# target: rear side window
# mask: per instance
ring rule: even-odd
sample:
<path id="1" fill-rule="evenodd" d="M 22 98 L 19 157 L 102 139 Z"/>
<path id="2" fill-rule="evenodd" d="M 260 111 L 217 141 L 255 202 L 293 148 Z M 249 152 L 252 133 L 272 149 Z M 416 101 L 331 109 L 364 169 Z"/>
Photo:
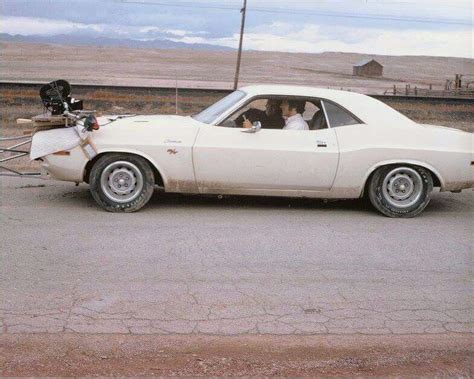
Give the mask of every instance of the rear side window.
<path id="1" fill-rule="evenodd" d="M 323 101 L 330 127 L 336 127 L 348 125 L 360 124 L 362 122 L 357 119 L 348 112 L 342 108 L 331 102 Z"/>

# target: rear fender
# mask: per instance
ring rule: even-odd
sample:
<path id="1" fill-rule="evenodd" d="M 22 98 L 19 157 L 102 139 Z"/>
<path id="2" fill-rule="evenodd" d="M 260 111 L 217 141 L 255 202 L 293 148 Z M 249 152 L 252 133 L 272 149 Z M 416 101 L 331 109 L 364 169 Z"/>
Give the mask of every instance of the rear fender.
<path id="1" fill-rule="evenodd" d="M 379 162 L 371 167 L 367 172 L 364 179 L 364 184 L 361 190 L 361 198 L 364 194 L 364 190 L 367 184 L 369 177 L 379 168 L 383 166 L 392 165 L 404 165 L 402 164 L 410 165 L 414 165 L 422 167 L 431 171 L 435 178 L 432 178 L 436 184 L 436 178 L 440 184 L 441 190 L 443 190 L 445 186 L 445 182 L 443 178 L 437 169 L 431 165 L 430 165 L 425 162 L 420 161 L 416 160 L 400 160 L 394 159 L 392 160 L 387 160 Z"/>

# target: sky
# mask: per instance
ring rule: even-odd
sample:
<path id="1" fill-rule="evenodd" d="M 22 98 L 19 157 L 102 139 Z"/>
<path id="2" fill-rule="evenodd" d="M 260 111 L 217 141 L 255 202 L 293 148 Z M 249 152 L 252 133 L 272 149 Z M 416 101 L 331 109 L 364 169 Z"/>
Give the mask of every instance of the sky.
<path id="1" fill-rule="evenodd" d="M 473 58 L 473 8 L 471 0 L 248 0 L 243 49 L 314 53 L 332 51 L 392 55 L 424 55 Z M 86 37 L 103 37 L 140 40 L 167 39 L 173 41 L 191 43 L 202 43 L 237 48 L 239 38 L 242 0 L 2 0 L 0 7 L 0 32 L 15 35 L 29 35 L 52 36 L 63 34 L 74 34 Z"/>

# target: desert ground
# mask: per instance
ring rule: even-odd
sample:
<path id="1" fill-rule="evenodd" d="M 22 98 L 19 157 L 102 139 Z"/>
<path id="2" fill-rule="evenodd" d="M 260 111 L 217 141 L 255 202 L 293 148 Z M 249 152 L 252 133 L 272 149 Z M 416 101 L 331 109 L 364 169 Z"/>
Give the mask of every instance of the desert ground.
<path id="1" fill-rule="evenodd" d="M 30 81 L 47 82 L 61 78 L 67 79 L 73 83 L 113 85 L 131 85 L 148 87 L 175 86 L 177 78 L 179 87 L 232 88 L 236 62 L 236 52 L 208 52 L 188 50 L 174 50 L 140 49 L 109 47 L 81 47 L 2 42 L 0 60 L 3 80 L 14 81 Z M 435 89 L 442 89 L 447 79 L 453 80 L 455 74 L 474 75 L 473 59 L 441 57 L 381 56 L 346 53 L 331 53 L 311 54 L 243 51 L 240 84 L 267 83 L 303 84 L 324 87 L 352 89 L 359 92 L 380 94 L 396 85 L 402 87 L 408 84 L 426 89 L 431 83 Z M 352 76 L 352 65 L 366 58 L 374 58 L 384 65 L 384 78 L 365 78 Z"/>
<path id="2" fill-rule="evenodd" d="M 2 81 L 43 83 L 62 78 L 74 84 L 86 84 L 149 87 L 149 89 L 119 89 L 73 90 L 73 95 L 84 100 L 86 108 L 105 113 L 175 113 L 175 91 L 158 90 L 158 87 L 198 88 L 230 90 L 233 86 L 236 58 L 235 52 L 207 52 L 188 50 L 169 50 L 104 47 L 86 47 L 0 42 L 1 53 Z M 244 51 L 239 84 L 272 83 L 285 83 L 347 89 L 369 94 L 381 94 L 397 85 L 400 89 L 408 85 L 426 88 L 431 84 L 434 89 L 443 89 L 446 80 L 452 80 L 456 73 L 465 74 L 467 79 L 474 75 L 474 60 L 460 58 L 412 56 L 370 56 L 361 54 L 337 53 L 307 54 Z M 461 104 L 427 104 L 423 102 L 402 102 L 392 99 L 387 103 L 418 122 L 438 124 L 473 131 L 474 107 L 471 103 Z M 15 118 L 35 116 L 43 111 L 38 96 L 39 86 L 25 88 L 3 87 L 0 96 L 3 134 L 7 134 L 15 129 Z M 192 95 L 180 92 L 178 114 L 194 114 L 221 97 L 222 93 L 203 92 Z M 380 78 L 356 77 L 352 75 L 352 65 L 364 59 L 373 57 L 384 65 L 384 76 Z"/>
<path id="3" fill-rule="evenodd" d="M 73 87 L 73 96 L 84 100 L 86 108 L 109 114 L 114 113 L 164 114 L 175 113 L 175 92 L 158 87 L 180 88 L 178 114 L 184 115 L 196 113 L 225 95 L 221 92 L 186 92 L 185 88 L 219 89 L 230 90 L 233 85 L 236 56 L 235 52 L 207 52 L 188 50 L 175 50 L 139 49 L 108 47 L 84 47 L 0 42 L 1 52 L 2 81 L 43 83 L 62 78 L 74 84 L 86 84 L 147 87 L 140 89 L 79 89 Z M 291 83 L 351 90 L 369 94 L 382 94 L 396 85 L 401 88 L 408 84 L 426 89 L 431 83 L 434 89 L 443 89 L 446 80 L 453 80 L 455 73 L 464 73 L 468 79 L 474 72 L 473 59 L 440 57 L 378 56 L 343 53 L 298 54 L 244 51 L 239 85 L 262 83 Z M 443 125 L 473 132 L 474 106 L 472 102 L 452 104 L 402 101 L 394 99 L 383 99 L 391 106 L 418 122 Z M 30 117 L 43 112 L 38 93 L 40 85 L 25 87 L 3 87 L 0 96 L 0 108 L 2 119 L 2 134 L 7 135 L 17 132 L 16 119 Z M 384 78 L 365 78 L 352 76 L 352 65 L 372 56 L 384 65 Z"/>

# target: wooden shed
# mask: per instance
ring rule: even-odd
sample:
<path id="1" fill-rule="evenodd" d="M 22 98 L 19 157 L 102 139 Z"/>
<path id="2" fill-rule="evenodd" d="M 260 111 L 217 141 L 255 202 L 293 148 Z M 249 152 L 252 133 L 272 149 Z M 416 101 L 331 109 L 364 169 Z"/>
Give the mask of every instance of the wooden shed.
<path id="1" fill-rule="evenodd" d="M 353 66 L 353 75 L 358 76 L 383 76 L 383 65 L 373 59 L 367 59 L 358 63 Z"/>

